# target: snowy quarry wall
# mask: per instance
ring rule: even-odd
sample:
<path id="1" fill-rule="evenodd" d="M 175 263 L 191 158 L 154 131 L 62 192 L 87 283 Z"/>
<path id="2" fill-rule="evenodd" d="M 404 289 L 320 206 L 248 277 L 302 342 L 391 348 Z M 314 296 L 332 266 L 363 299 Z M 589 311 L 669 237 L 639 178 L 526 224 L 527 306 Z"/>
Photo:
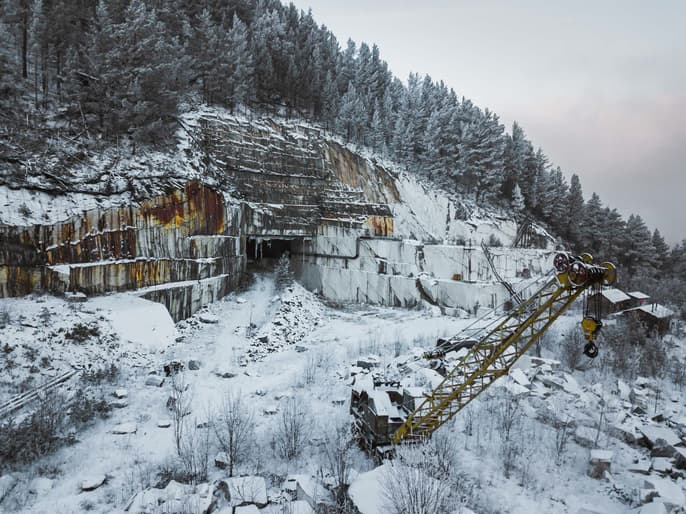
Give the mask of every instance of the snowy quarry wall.
<path id="1" fill-rule="evenodd" d="M 247 119 L 210 110 L 183 115 L 176 153 L 109 159 L 96 156 L 87 170 L 66 177 L 54 195 L 33 179 L 23 184 L 20 176 L 0 186 L 0 201 L 5 202 L 0 218 L 0 298 L 46 292 L 57 294 L 74 291 L 92 295 L 118 291 L 135 291 L 138 295 L 164 304 L 176 321 L 188 317 L 202 307 L 237 288 L 247 268 L 249 242 L 276 240 L 288 242 L 294 269 L 305 286 L 333 300 L 413 307 L 423 300 L 447 308 L 497 305 L 507 298 L 505 288 L 496 282 L 479 243 L 489 240 L 499 240 L 506 246 L 491 249 L 495 265 L 506 280 L 519 281 L 522 275 L 537 275 L 547 269 L 547 250 L 508 249 L 519 227 L 513 220 L 455 200 L 422 184 L 409 173 L 393 171 L 393 166 L 341 143 L 316 126 L 267 118 Z M 84 174 L 88 190 L 79 185 L 79 173 Z"/>
<path id="2" fill-rule="evenodd" d="M 221 284 L 208 289 L 223 294 L 238 284 L 245 267 L 244 243 L 241 239 L 242 210 L 240 204 L 226 200 L 223 195 L 197 182 L 188 182 L 183 187 L 142 202 L 137 206 L 117 207 L 89 210 L 58 223 L 26 227 L 0 225 L 0 296 L 16 296 L 39 292 L 61 293 L 80 292 L 90 295 L 152 287 L 173 283 L 185 283 L 185 290 L 174 286 L 165 296 L 158 289 L 155 293 L 168 308 L 174 319 L 181 319 L 175 314 L 188 312 L 185 306 L 189 297 L 207 298 L 208 285 L 201 282 L 205 279 L 221 277 Z"/>
<path id="3" fill-rule="evenodd" d="M 291 262 L 304 286 L 321 293 L 324 297 L 337 301 L 360 302 L 393 306 L 412 307 L 423 301 L 448 309 L 476 310 L 479 306 L 493 308 L 510 299 L 506 288 L 498 282 L 482 248 L 478 247 L 421 243 L 415 240 L 344 236 L 339 233 L 319 236 L 304 242 L 294 255 Z M 541 249 L 492 248 L 491 253 L 493 262 L 502 278 L 511 283 L 526 295 L 530 294 L 530 277 L 539 277 L 548 272 L 552 251 Z"/>

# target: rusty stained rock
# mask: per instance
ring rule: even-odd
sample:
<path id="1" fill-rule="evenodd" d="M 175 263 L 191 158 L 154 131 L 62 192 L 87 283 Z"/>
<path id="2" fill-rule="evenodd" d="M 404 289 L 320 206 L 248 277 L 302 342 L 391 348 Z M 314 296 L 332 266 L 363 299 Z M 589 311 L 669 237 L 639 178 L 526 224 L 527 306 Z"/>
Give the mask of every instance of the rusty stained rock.
<path id="1" fill-rule="evenodd" d="M 367 160 L 335 142 L 328 141 L 325 153 L 335 175 L 340 182 L 356 189 L 361 189 L 367 202 L 380 203 L 396 203 L 400 201 L 400 195 L 393 178 L 383 167 L 376 165 L 372 168 Z"/>
<path id="2" fill-rule="evenodd" d="M 367 221 L 370 228 L 370 235 L 378 237 L 388 237 L 393 235 L 394 221 L 392 217 L 386 216 L 370 216 Z"/>
<path id="3" fill-rule="evenodd" d="M 45 267 L 15 266 L 0 265 L 0 297 L 12 297 L 21 296 L 48 289 L 53 292 L 59 294 L 63 293 L 66 289 L 66 284 L 62 279 L 58 273 Z"/>
<path id="4" fill-rule="evenodd" d="M 142 202 L 139 213 L 150 224 L 160 224 L 167 228 L 177 227 L 175 228 L 186 227 L 187 235 L 208 234 L 224 234 L 224 203 L 221 194 L 197 182 L 193 181 L 186 184 L 183 191 L 177 190 L 167 195 L 158 196 L 151 200 Z"/>
<path id="5" fill-rule="evenodd" d="M 74 266 L 69 268 L 69 281 L 68 286 L 70 290 L 83 292 L 90 295 L 114 291 L 131 290 L 173 282 L 182 282 L 200 280 L 224 274 L 238 276 L 242 270 L 243 260 L 239 255 L 235 257 L 218 257 L 201 261 L 186 259 L 139 259 L 134 261 L 97 263 L 87 266 Z"/>

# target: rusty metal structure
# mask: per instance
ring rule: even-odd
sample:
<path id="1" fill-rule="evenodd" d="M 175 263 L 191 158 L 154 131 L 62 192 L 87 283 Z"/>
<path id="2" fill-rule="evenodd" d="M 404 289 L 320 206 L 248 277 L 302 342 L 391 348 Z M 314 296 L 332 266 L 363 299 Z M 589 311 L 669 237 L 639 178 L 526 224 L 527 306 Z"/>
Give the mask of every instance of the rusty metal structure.
<path id="1" fill-rule="evenodd" d="M 555 275 L 536 292 L 506 315 L 496 319 L 481 329 L 479 334 L 466 336 L 462 334 L 443 342 L 440 353 L 461 348 L 463 354 L 454 367 L 446 371 L 443 380 L 428 393 L 406 390 L 386 386 L 372 390 L 352 390 L 351 411 L 354 418 L 360 444 L 368 450 L 382 454 L 398 443 L 424 440 L 453 417 L 497 379 L 507 374 L 512 366 L 584 292 L 613 284 L 616 279 L 615 266 L 610 263 L 593 264 L 590 255 L 576 256 L 567 253 L 559 253 L 554 260 Z M 590 357 L 597 355 L 596 338 L 603 323 L 587 308 L 581 325 L 587 340 L 584 353 Z"/>

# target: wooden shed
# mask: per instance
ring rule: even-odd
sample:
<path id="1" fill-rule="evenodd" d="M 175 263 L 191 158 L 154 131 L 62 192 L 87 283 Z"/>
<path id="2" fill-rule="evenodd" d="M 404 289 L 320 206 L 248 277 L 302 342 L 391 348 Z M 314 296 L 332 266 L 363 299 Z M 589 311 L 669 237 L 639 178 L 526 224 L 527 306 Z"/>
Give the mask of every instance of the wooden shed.
<path id="1" fill-rule="evenodd" d="M 631 299 L 630 301 L 631 307 L 636 307 L 650 303 L 650 296 L 640 291 L 627 292 L 627 294 Z"/>
<path id="2" fill-rule="evenodd" d="M 601 310 L 601 316 L 604 318 L 612 314 L 622 311 L 631 307 L 631 297 L 619 289 L 613 288 L 609 288 L 593 295 L 589 296 L 589 302 L 592 306 L 594 302 L 600 302 Z"/>
<path id="3" fill-rule="evenodd" d="M 674 312 L 666 307 L 656 303 L 650 303 L 631 308 L 624 311 L 621 315 L 632 317 L 644 324 L 649 331 L 656 330 L 659 335 L 664 335 L 669 331 Z"/>

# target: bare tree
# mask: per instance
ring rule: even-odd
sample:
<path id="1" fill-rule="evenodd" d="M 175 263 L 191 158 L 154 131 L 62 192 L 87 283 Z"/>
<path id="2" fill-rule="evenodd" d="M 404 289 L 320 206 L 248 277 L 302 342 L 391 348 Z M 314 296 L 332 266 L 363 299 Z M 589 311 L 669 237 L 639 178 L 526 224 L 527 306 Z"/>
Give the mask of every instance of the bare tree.
<path id="1" fill-rule="evenodd" d="M 192 394 L 186 381 L 182 373 L 176 373 L 171 375 L 171 384 L 170 393 L 167 406 L 171 413 L 172 423 L 174 434 L 174 440 L 178 455 L 181 456 L 182 443 L 185 426 L 184 419 L 191 411 Z"/>
<path id="2" fill-rule="evenodd" d="M 337 504 L 339 508 L 346 507 L 349 501 L 346 492 L 349 485 L 353 454 L 356 446 L 352 434 L 350 421 L 349 418 L 342 423 L 327 430 L 327 436 L 325 440 L 324 451 L 328 473 L 330 473 L 334 483 L 333 488 Z"/>
<path id="3" fill-rule="evenodd" d="M 496 413 L 496 426 L 500 439 L 501 444 L 500 448 L 504 474 L 506 478 L 509 478 L 516 465 L 517 460 L 522 450 L 519 438 L 519 430 L 521 426 L 522 415 L 520 398 L 512 394 L 507 391 L 503 391 L 503 395 L 499 398 L 498 407 Z"/>
<path id="4" fill-rule="evenodd" d="M 301 400 L 296 397 L 287 401 L 278 418 L 277 426 L 274 437 L 276 449 L 280 457 L 288 460 L 292 460 L 299 456 L 302 450 L 309 433 L 310 424 L 309 415 L 305 410 Z"/>
<path id="5" fill-rule="evenodd" d="M 186 418 L 181 421 L 185 425 L 182 432 L 179 452 L 179 456 L 186 475 L 192 482 L 197 484 L 206 480 L 208 473 L 212 443 L 211 432 L 208 426 L 200 427 L 196 418 L 191 424 L 190 419 Z"/>
<path id="6" fill-rule="evenodd" d="M 568 445 L 569 439 L 573 432 L 574 422 L 568 415 L 565 420 L 556 425 L 555 430 L 555 459 L 558 466 L 564 463 Z"/>
<path id="7" fill-rule="evenodd" d="M 215 434 L 219 445 L 228 458 L 228 475 L 232 477 L 235 467 L 247 453 L 254 433 L 255 426 L 253 413 L 242 400 L 240 393 L 234 393 L 227 391 L 223 397 L 219 409 L 219 414 L 213 425 Z"/>
<path id="8" fill-rule="evenodd" d="M 424 462 L 425 448 L 421 446 L 401 447 L 396 450 L 396 459 L 387 464 L 381 480 L 381 486 L 387 512 L 394 514 L 432 514 L 448 511 L 451 488 L 450 482 L 431 476 Z"/>

